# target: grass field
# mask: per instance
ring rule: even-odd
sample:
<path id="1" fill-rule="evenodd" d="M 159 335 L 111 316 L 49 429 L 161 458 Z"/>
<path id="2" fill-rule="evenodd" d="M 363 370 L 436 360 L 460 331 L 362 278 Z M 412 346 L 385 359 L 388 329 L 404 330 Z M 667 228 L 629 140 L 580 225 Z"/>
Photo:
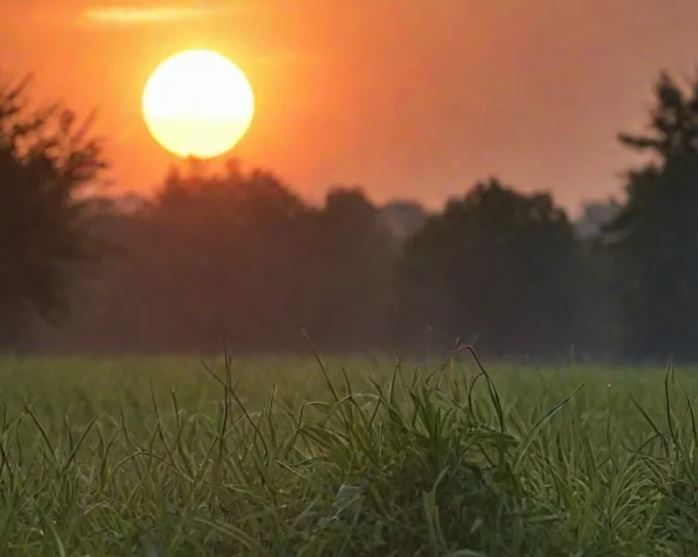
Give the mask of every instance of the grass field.
<path id="1" fill-rule="evenodd" d="M 485 374 L 470 353 L 464 352 L 445 363 L 397 364 L 387 359 L 354 358 L 330 359 L 322 366 L 311 358 L 261 358 L 211 362 L 208 372 L 197 358 L 45 359 L 0 359 L 0 555 L 111 556 L 314 556 L 318 555 L 531 556 L 698 555 L 698 434 L 692 402 L 698 386 L 691 369 L 611 368 L 569 365 L 539 368 L 492 363 Z"/>

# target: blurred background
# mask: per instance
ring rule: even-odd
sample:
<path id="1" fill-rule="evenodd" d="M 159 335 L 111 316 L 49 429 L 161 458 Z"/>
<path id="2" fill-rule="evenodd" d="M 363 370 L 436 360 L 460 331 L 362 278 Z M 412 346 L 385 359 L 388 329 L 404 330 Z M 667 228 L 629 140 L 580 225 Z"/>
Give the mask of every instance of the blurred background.
<path id="1" fill-rule="evenodd" d="M 271 2 L 261 7 L 252 3 L 151 5 L 137 2 L 106 6 L 74 0 L 60 4 L 36 0 L 0 5 L 0 209 L 0 347 L 7 352 L 85 353 L 240 352 L 307 352 L 313 343 L 323 351 L 424 355 L 449 349 L 458 338 L 495 357 L 554 359 L 695 359 L 698 355 L 698 107 L 693 31 L 698 20 L 698 6 L 690 1 L 546 2 L 355 2 L 351 5 Z M 203 43 L 238 60 L 256 90 L 257 115 L 248 135 L 232 153 L 215 161 L 179 161 L 159 148 L 148 135 L 139 112 L 139 96 L 148 73 L 168 53 Z"/>

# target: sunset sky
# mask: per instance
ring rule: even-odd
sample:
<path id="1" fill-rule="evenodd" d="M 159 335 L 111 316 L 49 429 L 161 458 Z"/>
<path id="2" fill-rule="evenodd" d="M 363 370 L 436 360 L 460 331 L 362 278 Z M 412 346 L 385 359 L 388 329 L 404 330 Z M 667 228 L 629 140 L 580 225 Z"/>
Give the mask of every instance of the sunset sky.
<path id="1" fill-rule="evenodd" d="M 105 137 L 116 188 L 150 192 L 175 160 L 150 137 L 140 111 L 142 91 L 150 73 L 166 57 L 189 48 L 211 48 L 232 59 L 247 74 L 256 94 L 257 111 L 251 129 L 233 153 L 247 166 L 268 167 L 310 200 L 319 200 L 327 186 L 338 183 L 362 185 L 375 201 L 409 197 L 436 208 L 450 195 L 463 193 L 475 180 L 493 175 L 523 190 L 551 190 L 568 207 L 620 191 L 620 172 L 636 160 L 615 142 L 616 132 L 643 130 L 654 81 L 662 67 L 688 81 L 698 67 L 698 1 L 690 0 L 234 0 L 216 2 L 90 2 L 79 0 L 0 0 L 0 74 L 13 78 L 33 71 L 36 100 L 60 100 L 84 114 L 97 108 L 96 131 Z"/>

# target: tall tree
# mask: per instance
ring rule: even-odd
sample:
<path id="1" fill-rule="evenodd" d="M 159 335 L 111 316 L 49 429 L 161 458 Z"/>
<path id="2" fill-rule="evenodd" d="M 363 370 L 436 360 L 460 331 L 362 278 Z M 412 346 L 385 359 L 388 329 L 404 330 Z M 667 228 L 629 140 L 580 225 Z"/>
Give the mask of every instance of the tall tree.
<path id="1" fill-rule="evenodd" d="M 442 214 L 432 216 L 421 231 L 407 244 L 403 267 L 403 303 L 413 310 L 407 321 L 420 323 L 424 338 L 429 327 L 441 342 L 452 342 L 457 336 L 470 343 L 475 340 L 491 350 L 501 353 L 536 353 L 565 350 L 580 340 L 572 326 L 578 322 L 581 265 L 572 226 L 563 210 L 556 206 L 548 194 L 524 195 L 504 186 L 497 179 L 476 185 L 464 198 L 450 201 Z"/>
<path id="2" fill-rule="evenodd" d="M 605 228 L 604 243 L 613 260 L 615 284 L 623 326 L 623 345 L 627 354 L 642 357 L 668 358 L 671 354 L 684 358 L 698 357 L 698 216 L 698 81 L 688 90 L 684 90 L 667 75 L 662 75 L 656 86 L 656 104 L 652 111 L 649 133 L 643 135 L 621 134 L 619 139 L 627 146 L 652 156 L 649 163 L 628 173 L 626 203 L 616 218 Z"/>
<path id="3" fill-rule="evenodd" d="M 14 343 L 24 332 L 21 327 L 32 313 L 54 323 L 68 308 L 68 290 L 77 267 L 83 262 L 96 254 L 92 241 L 91 222 L 94 216 L 93 205 L 87 191 L 105 165 L 100 142 L 89 135 L 89 120 L 80 125 L 72 111 L 53 106 L 40 110 L 31 109 L 27 96 L 28 79 L 0 89 L 0 345 Z"/>

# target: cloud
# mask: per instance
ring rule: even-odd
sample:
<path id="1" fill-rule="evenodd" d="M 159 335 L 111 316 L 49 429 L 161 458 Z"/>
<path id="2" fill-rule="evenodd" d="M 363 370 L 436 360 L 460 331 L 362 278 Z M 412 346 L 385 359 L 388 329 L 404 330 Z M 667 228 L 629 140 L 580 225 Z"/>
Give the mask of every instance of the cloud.
<path id="1" fill-rule="evenodd" d="M 88 25 L 113 25 L 128 26 L 144 24 L 154 24 L 224 16 L 239 10 L 240 6 L 203 6 L 199 7 L 165 6 L 139 7 L 114 5 L 88 8 L 80 15 L 80 23 Z"/>

